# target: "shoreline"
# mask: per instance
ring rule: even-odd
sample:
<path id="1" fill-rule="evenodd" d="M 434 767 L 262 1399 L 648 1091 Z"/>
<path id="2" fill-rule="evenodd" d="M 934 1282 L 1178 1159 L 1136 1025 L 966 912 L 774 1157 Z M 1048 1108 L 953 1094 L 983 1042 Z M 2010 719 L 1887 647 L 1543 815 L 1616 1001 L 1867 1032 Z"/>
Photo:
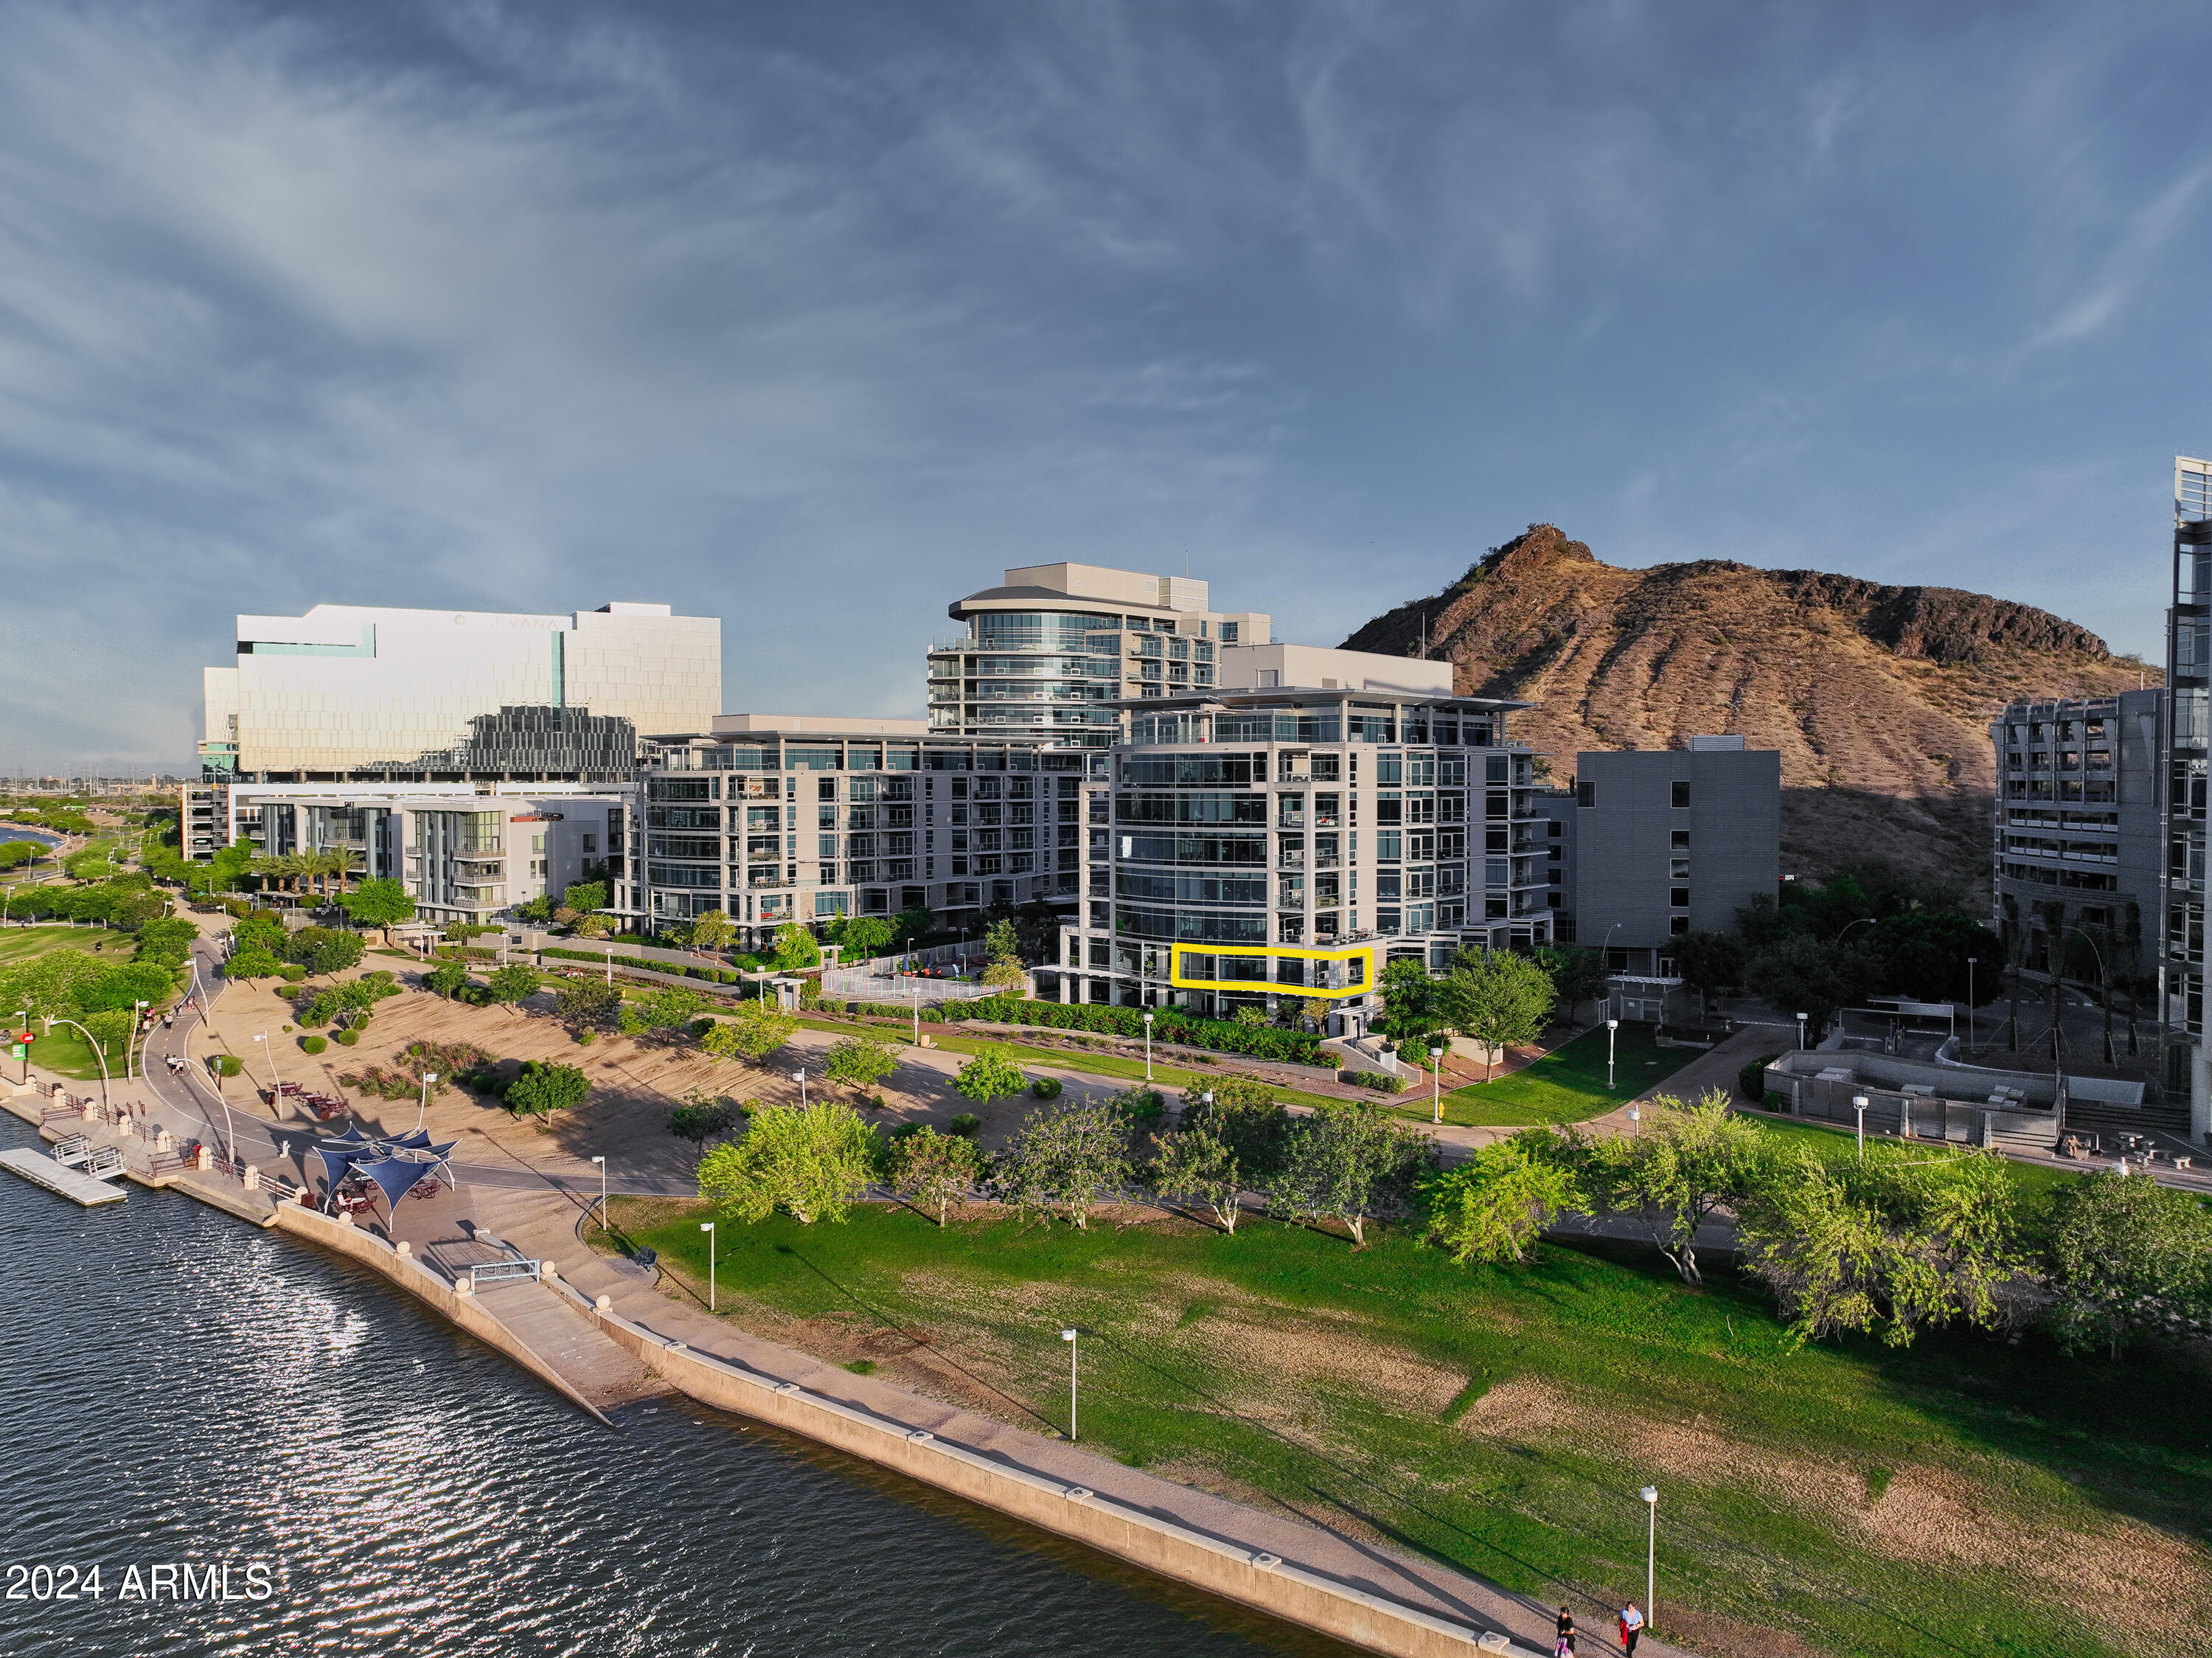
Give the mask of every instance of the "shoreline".
<path id="1" fill-rule="evenodd" d="M 548 1259 L 542 1280 L 473 1295 L 402 1244 L 295 1203 L 277 1203 L 216 1172 L 157 1173 L 133 1165 L 124 1177 L 143 1188 L 179 1192 L 241 1221 L 346 1256 L 528 1371 L 601 1424 L 613 1426 L 602 1408 L 672 1390 L 705 1406 L 773 1426 L 1215 1597 L 1388 1658 L 1458 1658 L 1481 1652 L 1531 1655 L 1542 1614 L 1532 1601 L 1451 1571 L 1392 1561 L 1457 1593 L 1428 1591 L 1443 1610 L 1431 1611 L 1267 1549 L 1268 1533 L 1309 1532 L 1315 1546 L 1337 1542 L 1331 1533 L 1274 1518 L 1066 1447 L 1060 1453 L 1097 1468 L 1095 1484 L 1024 1465 L 1042 1460 L 988 1442 L 1015 1436 L 1010 1429 L 980 1436 L 949 1420 L 963 1413 L 728 1327 L 720 1345 L 743 1344 L 743 1356 L 724 1356 L 612 1309 L 611 1297 L 578 1288 Z M 592 1342 L 620 1353 L 637 1375 L 618 1396 L 594 1398 L 566 1371 L 606 1367 Z M 509 1327 L 526 1315 L 557 1330 L 565 1317 L 589 1335 L 556 1359 Z M 1174 1508 L 1204 1506 L 1218 1523 L 1204 1527 L 1164 1504 L 1097 1488 L 1134 1480 L 1188 1496 Z M 55 1141 L 38 1095 L 0 1083 L 0 1106 Z M 1517 1642 L 1502 1624 L 1528 1625 Z"/>

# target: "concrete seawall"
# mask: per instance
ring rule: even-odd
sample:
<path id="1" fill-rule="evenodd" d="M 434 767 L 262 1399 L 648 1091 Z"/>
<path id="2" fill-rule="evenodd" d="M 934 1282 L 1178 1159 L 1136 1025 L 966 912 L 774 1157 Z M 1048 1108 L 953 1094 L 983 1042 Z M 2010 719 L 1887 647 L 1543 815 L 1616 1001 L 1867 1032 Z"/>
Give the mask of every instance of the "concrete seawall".
<path id="1" fill-rule="evenodd" d="M 900 1423 L 674 1344 L 606 1309 L 594 1309 L 602 1330 L 676 1387 L 702 1403 L 762 1421 L 902 1474 L 1176 1581 L 1392 1658 L 1463 1658 L 1478 1651 L 1528 1655 L 1529 1649 L 1329 1578 L 1139 1509 L 1012 1465 Z"/>
<path id="2" fill-rule="evenodd" d="M 433 1268 L 397 1251 L 383 1239 L 297 1204 L 277 1204 L 268 1225 L 342 1254 L 376 1271 L 442 1314 L 461 1329 L 510 1357 L 601 1423 L 611 1426 L 608 1418 L 550 1362 L 520 1339 L 471 1295 L 459 1294 Z"/>

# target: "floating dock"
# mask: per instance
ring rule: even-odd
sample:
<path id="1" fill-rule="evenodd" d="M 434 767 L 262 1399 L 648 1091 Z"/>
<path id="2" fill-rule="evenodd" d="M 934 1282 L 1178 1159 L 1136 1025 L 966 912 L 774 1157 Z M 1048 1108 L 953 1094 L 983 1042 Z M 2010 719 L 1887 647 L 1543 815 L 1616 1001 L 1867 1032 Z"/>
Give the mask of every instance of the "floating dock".
<path id="1" fill-rule="evenodd" d="M 126 1200 L 125 1191 L 30 1149 L 20 1148 L 0 1151 L 0 1164 L 39 1186 L 87 1207 Z"/>

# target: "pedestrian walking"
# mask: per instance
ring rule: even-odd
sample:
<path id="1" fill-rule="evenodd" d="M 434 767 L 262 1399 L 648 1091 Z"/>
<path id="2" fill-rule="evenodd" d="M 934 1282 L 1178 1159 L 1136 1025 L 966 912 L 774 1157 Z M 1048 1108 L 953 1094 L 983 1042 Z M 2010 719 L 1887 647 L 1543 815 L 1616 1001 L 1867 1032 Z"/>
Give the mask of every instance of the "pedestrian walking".
<path id="1" fill-rule="evenodd" d="M 1632 1600 L 1621 1608 L 1618 1615 L 1621 1646 L 1624 1653 L 1632 1658 L 1645 1621 L 1644 1616 Z"/>
<path id="2" fill-rule="evenodd" d="M 1563 1606 L 1559 1609 L 1557 1618 L 1553 1658 L 1573 1658 L 1577 1631 L 1570 1609 Z"/>

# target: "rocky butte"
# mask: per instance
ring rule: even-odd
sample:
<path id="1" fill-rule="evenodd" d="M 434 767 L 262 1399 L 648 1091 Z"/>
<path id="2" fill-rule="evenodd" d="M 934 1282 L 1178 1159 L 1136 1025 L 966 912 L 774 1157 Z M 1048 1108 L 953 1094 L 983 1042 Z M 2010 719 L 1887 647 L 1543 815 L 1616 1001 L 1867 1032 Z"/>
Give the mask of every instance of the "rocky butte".
<path id="1" fill-rule="evenodd" d="M 1546 753 L 1564 783 L 1580 749 L 1669 747 L 1698 733 L 1735 733 L 1782 754 L 1784 869 L 1810 875 L 1880 858 L 1913 876 L 1971 891 L 1986 889 L 1995 774 L 1986 725 L 2014 697 L 2094 696 L 2163 679 L 2077 625 L 2033 607 L 1948 588 L 1890 586 L 1811 570 L 1768 570 L 1717 559 L 1631 570 L 1612 567 L 1551 525 L 1538 525 L 1484 558 L 1437 596 L 1410 601 L 1365 624 L 1343 648 L 1449 658 L 1459 692 L 1523 698 L 1536 706 L 1516 720 L 1516 736 Z"/>

